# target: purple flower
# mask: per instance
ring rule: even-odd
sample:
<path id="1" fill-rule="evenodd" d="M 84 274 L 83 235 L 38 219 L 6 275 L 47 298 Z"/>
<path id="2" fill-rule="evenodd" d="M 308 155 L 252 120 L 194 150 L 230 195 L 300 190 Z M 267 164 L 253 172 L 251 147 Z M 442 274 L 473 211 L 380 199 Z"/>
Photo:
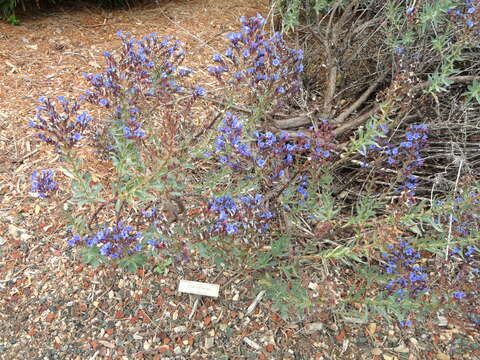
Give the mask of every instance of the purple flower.
<path id="1" fill-rule="evenodd" d="M 28 123 L 28 126 L 41 131 L 35 135 L 46 143 L 58 146 L 63 145 L 67 147 L 72 147 L 81 139 L 81 135 L 92 119 L 89 115 L 85 112 L 79 114 L 80 105 L 76 101 L 72 102 L 68 101 L 65 97 L 60 96 L 56 99 L 60 102 L 63 112 L 59 113 L 56 108 L 54 103 L 49 99 L 45 97 L 40 97 L 39 100 L 43 106 L 37 106 L 37 111 L 36 118 Z M 75 117 L 74 121 L 71 120 Z"/>
<path id="2" fill-rule="evenodd" d="M 265 165 L 266 161 L 263 159 L 261 158 L 257 160 L 257 165 L 260 165 L 258 166 L 263 167 Z"/>
<path id="3" fill-rule="evenodd" d="M 465 256 L 469 257 L 474 253 L 475 249 L 472 247 L 470 245 L 467 249 L 467 253 L 466 251 Z"/>
<path id="4" fill-rule="evenodd" d="M 404 47 L 398 45 L 394 47 L 394 53 L 397 55 L 401 55 L 404 51 L 405 50 Z"/>
<path id="5" fill-rule="evenodd" d="M 226 230 L 229 235 L 232 235 L 238 232 L 238 228 L 236 224 L 234 224 L 228 223 L 226 226 Z"/>
<path id="6" fill-rule="evenodd" d="M 107 99 L 100 99 L 99 101 L 99 105 L 103 106 L 104 107 L 108 107 L 109 105 L 109 103 Z"/>
<path id="7" fill-rule="evenodd" d="M 197 85 L 198 86 L 195 86 L 192 94 L 195 98 L 202 97 L 206 94 L 206 93 L 205 89 Z"/>
<path id="8" fill-rule="evenodd" d="M 67 242 L 69 246 L 74 246 L 78 243 L 80 242 L 81 238 L 79 235 L 75 235 Z"/>
<path id="9" fill-rule="evenodd" d="M 465 297 L 467 295 L 463 292 L 453 292 L 453 294 L 454 298 L 459 299 L 461 299 Z"/>
<path id="10" fill-rule="evenodd" d="M 58 183 L 53 180 L 54 174 L 53 170 L 41 170 L 41 173 L 35 170 L 32 175 L 32 182 L 31 187 L 33 192 L 37 193 L 37 196 L 41 198 L 45 198 L 49 196 L 49 193 L 54 191 L 58 189 Z"/>

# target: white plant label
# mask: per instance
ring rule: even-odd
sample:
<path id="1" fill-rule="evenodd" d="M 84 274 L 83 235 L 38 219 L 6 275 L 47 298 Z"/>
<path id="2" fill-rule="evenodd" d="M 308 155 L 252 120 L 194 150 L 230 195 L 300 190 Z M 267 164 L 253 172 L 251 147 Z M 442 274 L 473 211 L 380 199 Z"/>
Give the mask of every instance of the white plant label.
<path id="1" fill-rule="evenodd" d="M 193 281 L 184 280 L 180 280 L 178 291 L 180 292 L 198 295 L 214 297 L 218 297 L 219 293 L 219 285 L 217 284 L 205 283 Z"/>

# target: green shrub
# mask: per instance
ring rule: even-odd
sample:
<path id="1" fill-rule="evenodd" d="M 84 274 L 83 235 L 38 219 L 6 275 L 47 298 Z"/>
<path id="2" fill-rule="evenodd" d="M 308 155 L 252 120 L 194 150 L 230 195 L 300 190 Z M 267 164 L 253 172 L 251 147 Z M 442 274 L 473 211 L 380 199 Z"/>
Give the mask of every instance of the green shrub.
<path id="1" fill-rule="evenodd" d="M 0 18 L 15 25 L 19 24 L 19 21 L 16 16 L 16 11 L 19 7 L 23 10 L 29 7 L 40 7 L 40 0 L 0 0 Z M 100 7 L 109 9 L 123 7 L 132 5 L 132 1 L 126 0 L 96 0 L 91 3 Z M 57 4 L 61 2 L 61 0 L 48 0 L 48 3 Z"/>

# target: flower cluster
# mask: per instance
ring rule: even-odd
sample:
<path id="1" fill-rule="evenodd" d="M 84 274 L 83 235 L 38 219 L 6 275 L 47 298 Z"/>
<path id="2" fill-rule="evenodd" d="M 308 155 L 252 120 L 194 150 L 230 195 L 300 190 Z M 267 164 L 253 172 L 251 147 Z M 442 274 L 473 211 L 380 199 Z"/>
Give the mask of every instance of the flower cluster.
<path id="1" fill-rule="evenodd" d="M 319 126 L 318 130 L 311 129 L 305 133 L 300 132 L 293 134 L 283 131 L 277 136 L 270 132 L 263 132 L 257 131 L 253 133 L 254 138 L 256 142 L 258 156 L 257 161 L 263 163 L 271 162 L 271 168 L 275 170 L 272 175 L 272 179 L 285 175 L 285 171 L 298 159 L 303 158 L 312 160 L 312 166 L 323 165 L 326 161 L 332 158 L 332 150 L 335 148 L 332 130 L 328 122 L 324 121 Z"/>
<path id="2" fill-rule="evenodd" d="M 480 5 L 478 1 L 468 0 L 464 0 L 464 4 L 458 7 L 454 7 L 449 9 L 447 13 L 451 15 L 454 21 L 458 23 L 463 24 L 469 29 L 479 29 L 480 32 L 479 24 L 480 26 Z"/>
<path id="3" fill-rule="evenodd" d="M 455 197 L 452 204 L 447 204 L 443 201 L 438 201 L 436 205 L 439 209 L 440 214 L 435 219 L 437 223 L 445 226 L 449 226 L 451 220 L 452 224 L 452 235 L 456 237 L 465 238 L 470 236 L 474 236 L 480 232 L 480 220 L 476 214 L 480 209 L 480 196 L 476 191 L 472 191 L 467 194 Z M 453 216 L 451 216 L 442 211 L 447 209 L 447 212 L 451 212 Z"/>
<path id="4" fill-rule="evenodd" d="M 415 170 L 424 165 L 424 160 L 421 155 L 421 152 L 426 146 L 428 138 L 428 127 L 422 123 L 418 125 L 411 125 L 406 129 L 403 140 L 396 144 L 391 144 L 387 139 L 390 131 L 387 125 L 380 125 L 379 128 L 383 133 L 385 137 L 377 137 L 375 140 L 377 145 L 371 145 L 362 153 L 367 160 L 360 164 L 364 167 L 368 167 L 374 159 L 380 158 L 384 159 L 382 166 L 395 170 L 401 173 L 405 183 L 400 185 L 399 191 L 405 191 L 406 195 L 411 198 L 415 195 L 414 191 L 418 184 L 418 177 L 414 175 Z"/>
<path id="5" fill-rule="evenodd" d="M 75 101 L 72 103 L 64 97 L 60 96 L 57 99 L 64 111 L 59 113 L 51 99 L 42 96 L 38 99 L 41 105 L 36 107 L 37 111 L 36 118 L 28 123 L 29 127 L 43 131 L 37 134 L 37 137 L 49 144 L 60 146 L 73 147 L 76 143 L 82 139 L 82 135 L 92 119 L 86 112 L 79 113 L 80 105 Z"/>
<path id="6" fill-rule="evenodd" d="M 208 67 L 208 72 L 223 84 L 226 76 L 227 83 L 238 84 L 245 82 L 255 90 L 258 97 L 268 96 L 272 99 L 285 96 L 289 96 L 297 91 L 300 86 L 300 75 L 303 71 L 303 55 L 302 50 L 297 50 L 287 47 L 280 33 L 276 33 L 269 38 L 263 30 L 265 19 L 259 14 L 255 17 L 241 18 L 242 31 L 227 34 L 230 45 L 224 54 L 217 53 L 213 57 L 213 61 L 217 64 Z"/>
<path id="7" fill-rule="evenodd" d="M 137 41 L 133 36 L 118 31 L 118 35 L 122 43 L 122 49 L 118 60 L 109 52 L 104 52 L 107 68 L 102 74 L 84 74 L 92 89 L 85 92 L 83 98 L 93 103 L 106 107 L 114 106 L 126 101 L 129 106 L 134 105 L 145 96 L 156 96 L 185 91 L 182 87 L 177 84 L 175 80 L 189 75 L 194 70 L 179 67 L 184 59 L 185 53 L 181 48 L 181 42 L 173 41 L 171 37 L 160 40 L 155 33 L 145 36 L 142 41 Z"/>
<path id="8" fill-rule="evenodd" d="M 171 231 L 167 217 L 156 207 L 151 207 L 151 208 L 142 210 L 141 212 L 143 219 L 148 226 L 150 230 L 144 234 L 147 235 L 151 235 L 147 241 L 147 244 L 151 245 L 157 250 L 166 248 L 168 245 L 164 238 L 164 234 L 168 234 L 171 235 Z"/>
<path id="9" fill-rule="evenodd" d="M 298 165 L 300 160 L 306 161 L 310 159 L 312 167 L 322 166 L 327 161 L 333 158 L 332 151 L 335 147 L 333 134 L 331 126 L 325 121 L 320 124 L 317 130 L 311 129 L 306 133 L 291 134 L 284 131 L 277 135 L 269 131 L 254 131 L 250 137 L 245 130 L 244 125 L 235 114 L 228 112 L 217 129 L 218 133 L 215 141 L 213 154 L 208 154 L 216 157 L 219 162 L 237 171 L 251 170 L 255 168 L 260 170 L 265 175 L 270 186 L 279 180 L 289 180 L 289 170 Z M 305 174 L 296 179 L 298 192 L 305 198 L 307 197 L 308 178 Z"/>
<path id="10" fill-rule="evenodd" d="M 224 118 L 218 128 L 218 134 L 215 141 L 215 152 L 220 162 L 234 169 L 239 169 L 241 166 L 241 159 L 253 159 L 254 157 L 244 131 L 244 124 L 239 120 L 237 115 L 227 112 Z"/>
<path id="11" fill-rule="evenodd" d="M 269 211 L 262 202 L 263 197 L 260 193 L 253 196 L 245 196 L 233 197 L 228 195 L 217 197 L 211 200 L 208 208 L 216 217 L 213 231 L 219 233 L 226 233 L 230 235 L 238 234 L 241 229 L 246 230 L 252 228 L 260 232 L 268 229 L 269 225 L 268 223 L 270 219 L 274 218 L 274 214 Z"/>
<path id="12" fill-rule="evenodd" d="M 293 134 L 283 131 L 278 135 L 268 131 L 254 131 L 250 138 L 244 130 L 244 125 L 235 114 L 228 112 L 218 128 L 218 134 L 216 138 L 214 152 L 220 162 L 234 169 L 242 169 L 242 160 L 247 160 L 262 169 L 270 165 L 273 170 L 272 178 L 276 178 L 285 174 L 285 170 L 294 163 L 297 158 L 304 157 L 310 157 L 318 164 L 322 164 L 332 156 L 331 152 L 335 147 L 333 142 L 334 138 L 331 128 L 327 122 L 323 122 L 317 131 L 312 129 L 307 133 L 300 133 Z"/>
<path id="13" fill-rule="evenodd" d="M 83 238 L 79 235 L 75 235 L 68 241 L 68 245 L 73 246 L 81 245 L 82 246 L 94 247 L 95 246 L 100 247 L 100 255 L 114 259 L 120 259 L 142 251 L 142 234 L 129 225 L 128 225 L 121 221 L 111 226 L 105 226 L 99 230 L 96 234 L 90 235 Z"/>
<path id="14" fill-rule="evenodd" d="M 424 267 L 419 265 L 422 258 L 421 254 L 413 249 L 409 242 L 403 240 L 397 245 L 388 244 L 388 252 L 383 252 L 382 257 L 386 263 L 384 267 L 386 273 L 394 278 L 389 280 L 386 289 L 389 294 L 395 294 L 401 301 L 407 296 L 414 298 L 424 292 L 428 291 L 427 285 L 428 279 L 428 275 L 425 271 Z"/>
<path id="15" fill-rule="evenodd" d="M 43 198 L 48 197 L 49 193 L 58 189 L 58 183 L 53 180 L 54 176 L 53 170 L 41 170 L 41 172 L 37 171 L 34 171 L 31 178 L 32 180 L 31 188 L 33 192 L 37 193 L 38 197 Z"/>
<path id="16" fill-rule="evenodd" d="M 160 40 L 155 33 L 145 36 L 140 42 L 129 34 L 125 34 L 119 31 L 118 35 L 122 42 L 122 49 L 118 60 L 109 52 L 104 53 L 107 67 L 102 74 L 84 74 L 91 87 L 82 95 L 82 99 L 106 108 L 113 108 L 115 117 L 121 124 L 125 138 L 133 139 L 142 139 L 146 134 L 141 128 L 139 117 L 141 111 L 140 104 L 144 104 L 148 99 L 168 102 L 175 93 L 187 93 L 186 87 L 178 85 L 177 81 L 191 74 L 194 70 L 180 66 L 184 59 L 185 53 L 181 48 L 181 42 L 168 37 Z M 192 99 L 196 99 L 204 95 L 205 91 L 201 87 L 197 86 L 191 90 Z"/>
<path id="17" fill-rule="evenodd" d="M 480 279 L 480 250 L 473 246 L 467 246 L 462 248 L 457 246 L 450 251 L 447 261 L 449 266 L 444 265 L 436 271 L 442 279 L 449 290 L 453 289 L 456 291 L 447 291 L 447 301 L 451 300 L 460 311 L 467 319 L 477 326 L 480 326 L 480 314 L 477 309 L 480 309 L 480 293 L 478 284 Z"/>

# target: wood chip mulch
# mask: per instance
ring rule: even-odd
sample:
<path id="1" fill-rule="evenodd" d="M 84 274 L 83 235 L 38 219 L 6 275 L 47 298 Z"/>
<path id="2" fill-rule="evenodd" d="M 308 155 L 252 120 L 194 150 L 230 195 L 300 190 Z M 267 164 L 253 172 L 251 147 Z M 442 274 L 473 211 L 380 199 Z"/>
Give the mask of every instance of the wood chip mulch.
<path id="1" fill-rule="evenodd" d="M 172 35 L 185 42 L 190 63 L 208 65 L 212 54 L 224 44 L 223 35 L 237 28 L 240 15 L 268 14 L 268 0 L 193 0 L 189 1 L 162 1 L 126 10 L 107 11 L 88 7 L 58 6 L 48 10 L 37 10 L 22 17 L 19 27 L 0 23 L 0 359 L 385 359 L 480 359 L 480 349 L 472 346 L 479 339 L 447 328 L 435 334 L 423 334 L 373 321 L 367 324 L 338 321 L 327 312 L 339 294 L 332 279 L 323 279 L 314 266 L 305 271 L 304 282 L 313 301 L 319 304 L 301 319 L 281 319 L 268 298 L 264 297 L 250 314 L 247 310 L 257 295 L 255 274 L 216 269 L 200 258 L 181 266 L 171 267 L 165 275 L 143 270 L 130 274 L 113 266 L 104 266 L 94 269 L 82 264 L 77 253 L 67 247 L 62 214 L 63 204 L 61 196 L 51 202 L 30 196 L 30 176 L 35 169 L 58 168 L 58 155 L 37 141 L 26 125 L 34 115 L 38 96 L 78 96 L 84 88 L 81 72 L 99 72 L 103 65 L 102 53 L 116 48 L 119 44 L 115 34 L 120 29 L 138 36 L 154 32 L 160 35 Z M 180 279 L 210 282 L 222 286 L 219 299 L 182 294 L 176 291 Z M 59 181 L 67 183 L 67 179 L 60 172 Z"/>

